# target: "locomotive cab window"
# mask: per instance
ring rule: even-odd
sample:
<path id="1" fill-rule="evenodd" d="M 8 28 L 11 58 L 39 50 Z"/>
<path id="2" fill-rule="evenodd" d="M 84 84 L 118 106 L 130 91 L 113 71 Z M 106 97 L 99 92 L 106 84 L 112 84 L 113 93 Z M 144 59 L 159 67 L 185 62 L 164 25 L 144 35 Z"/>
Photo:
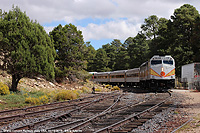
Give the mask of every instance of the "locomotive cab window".
<path id="1" fill-rule="evenodd" d="M 171 60 L 163 60 L 163 63 L 166 64 L 173 65 L 173 61 Z"/>
<path id="2" fill-rule="evenodd" d="M 162 60 L 152 60 L 151 63 L 151 65 L 155 65 L 162 64 Z"/>

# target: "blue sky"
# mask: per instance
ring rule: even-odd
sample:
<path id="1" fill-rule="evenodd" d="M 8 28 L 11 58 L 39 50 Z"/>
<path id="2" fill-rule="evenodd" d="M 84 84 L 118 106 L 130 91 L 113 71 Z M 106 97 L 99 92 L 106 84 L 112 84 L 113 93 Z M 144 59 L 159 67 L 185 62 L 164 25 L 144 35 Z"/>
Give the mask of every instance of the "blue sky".
<path id="1" fill-rule="evenodd" d="M 95 49 L 101 48 L 101 46 L 105 44 L 110 43 L 115 39 L 119 39 L 122 43 L 129 37 L 133 37 L 141 30 L 140 27 L 143 23 L 144 19 L 152 15 L 156 15 L 159 17 L 163 17 L 169 19 L 172 14 L 173 16 L 174 9 L 178 8 L 184 4 L 190 4 L 197 8 L 198 11 L 200 11 L 200 2 L 197 0 L 134 0 L 55 0 L 1 0 L 0 9 L 7 11 L 12 10 L 12 5 L 19 6 L 22 11 L 25 11 L 28 16 L 33 20 L 37 20 L 44 27 L 47 32 L 51 31 L 53 28 L 60 24 L 65 25 L 71 23 L 75 25 L 78 29 L 82 31 L 85 42 L 90 41 Z"/>

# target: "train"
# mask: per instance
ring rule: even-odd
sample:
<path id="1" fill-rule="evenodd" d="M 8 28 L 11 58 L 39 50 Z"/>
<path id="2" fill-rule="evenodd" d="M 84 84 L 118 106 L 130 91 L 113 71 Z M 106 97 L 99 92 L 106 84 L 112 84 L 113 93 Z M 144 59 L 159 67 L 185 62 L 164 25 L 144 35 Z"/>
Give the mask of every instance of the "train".
<path id="1" fill-rule="evenodd" d="M 175 87 L 175 60 L 169 55 L 162 56 L 156 55 L 155 55 L 147 61 L 142 64 L 139 68 L 135 68 L 126 70 L 122 70 L 107 72 L 92 72 L 93 76 L 93 81 L 103 84 L 107 84 L 114 85 L 129 87 L 138 87 L 144 89 L 149 89 L 155 91 L 166 91 Z"/>

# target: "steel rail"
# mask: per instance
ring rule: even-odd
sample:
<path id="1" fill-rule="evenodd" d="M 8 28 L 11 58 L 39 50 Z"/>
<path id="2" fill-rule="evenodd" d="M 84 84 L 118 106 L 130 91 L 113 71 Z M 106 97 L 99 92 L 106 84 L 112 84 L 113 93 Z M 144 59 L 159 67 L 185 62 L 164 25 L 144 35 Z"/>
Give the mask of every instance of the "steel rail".
<path id="1" fill-rule="evenodd" d="M 87 101 L 79 103 L 74 103 L 67 105 L 53 108 L 42 110 L 37 111 L 33 112 L 26 112 L 27 109 L 33 108 L 38 107 L 36 108 L 45 106 L 47 105 L 42 105 L 30 107 L 22 109 L 18 109 L 12 110 L 10 111 L 17 111 L 24 110 L 24 112 L 21 112 L 25 114 L 19 114 L 8 116 L 0 117 L 0 122 L 10 121 L 20 118 L 28 117 L 30 116 L 39 114 L 44 113 L 50 112 L 55 110 L 59 110 L 74 106 L 76 106 L 82 104 L 88 103 L 94 100 L 89 100 L 91 101 Z M 77 100 L 78 99 L 75 100 L 67 101 L 69 103 L 70 103 L 74 101 L 80 101 L 78 100 L 83 101 L 79 99 Z M 97 95 L 99 96 L 97 97 L 102 97 L 106 95 Z M 110 94 L 105 94 L 108 95 L 113 94 L 115 93 L 108 93 Z M 6 113 L 4 112 L 9 112 L 9 110 L 5 111 L 2 112 Z M 94 96 L 90 96 L 92 97 L 88 97 L 91 98 L 96 97 Z M 61 103 L 65 103 L 67 102 L 66 101 L 63 102 L 59 102 Z M 81 99 L 85 99 L 87 98 L 83 98 Z"/>
<path id="2" fill-rule="evenodd" d="M 187 124 L 194 119 L 192 118 L 190 119 L 182 125 L 177 128 L 170 133 L 174 133 L 181 128 Z"/>
<path id="3" fill-rule="evenodd" d="M 0 115 L 7 113 L 17 112 L 21 111 L 26 112 L 30 110 L 39 108 L 44 107 L 53 106 L 57 104 L 64 104 L 74 102 L 82 101 L 86 99 L 92 98 L 97 96 L 101 96 L 103 94 L 100 94 L 92 96 L 76 99 L 67 101 L 57 102 L 50 103 L 41 105 L 34 106 L 23 108 L 21 108 L 9 110 L 0 111 Z M 109 94 L 111 94 L 110 92 Z M 107 93 L 106 95 L 108 95 Z"/>
<path id="4" fill-rule="evenodd" d="M 129 116 L 123 120 L 122 120 L 111 125 L 103 128 L 96 131 L 95 133 L 104 133 L 104 132 L 106 133 L 110 131 L 113 131 L 113 129 L 117 128 L 127 123 L 139 118 L 141 116 L 147 113 L 148 112 L 149 112 L 157 108 L 168 100 L 170 97 L 168 97 L 168 98 L 159 103 L 155 105 L 150 108 L 147 109 L 139 113 L 135 114 L 135 113 Z"/>
<path id="5" fill-rule="evenodd" d="M 88 103 L 85 105 L 78 107 L 75 109 L 70 110 L 67 112 L 54 117 L 44 119 L 40 121 L 33 123 L 31 123 L 31 124 L 18 127 L 17 127 L 11 130 L 17 130 L 28 129 L 32 129 L 32 128 L 41 124 L 43 124 L 56 119 L 60 118 L 64 116 L 70 116 L 72 112 L 74 112 L 84 108 L 91 105 L 92 104 L 100 101 L 107 98 L 112 97 L 116 95 L 117 95 L 119 94 L 110 93 L 113 95 L 106 96 L 93 100 L 89 103 Z"/>
<path id="6" fill-rule="evenodd" d="M 175 132 L 190 122 L 194 120 L 194 116 L 195 117 L 200 114 L 195 114 L 197 115 L 192 116 L 192 118 L 191 118 L 183 124 L 177 128 L 172 131 L 171 133 L 174 133 Z"/>
<path id="7" fill-rule="evenodd" d="M 121 98 L 124 94 L 124 93 L 120 95 L 117 99 L 112 105 L 102 112 L 94 116 L 93 116 L 87 120 L 82 123 L 79 124 L 73 127 L 68 129 L 69 131 L 74 130 L 76 130 L 87 125 L 94 119 L 105 114 L 110 110 L 119 102 Z"/>
<path id="8" fill-rule="evenodd" d="M 88 120 L 93 117 L 95 117 L 94 116 L 90 117 L 89 117 L 82 119 L 71 122 L 57 126 L 46 129 L 49 130 L 49 131 L 59 129 L 66 128 L 71 125 L 78 123 L 87 121 Z M 109 107 L 111 109 L 105 109 L 108 111 L 104 111 L 105 113 L 100 114 L 100 112 L 98 117 L 100 117 L 109 113 L 120 111 L 125 110 L 127 108 L 128 108 L 139 105 L 140 104 L 145 102 L 145 100 L 141 102 L 139 102 L 133 105 L 131 104 L 132 105 L 129 104 L 119 108 L 115 109 L 113 109 Z M 68 131 L 70 131 L 69 129 Z"/>
<path id="9" fill-rule="evenodd" d="M 134 106 L 132 103 L 116 109 L 112 109 L 112 106 L 114 106 L 115 103 L 105 110 L 97 115 L 95 115 L 91 117 L 89 117 L 82 119 L 72 122 L 71 122 L 57 126 L 46 129 L 50 131 L 52 130 L 61 129 L 69 127 L 71 125 L 79 123 L 84 122 L 84 123 L 89 120 L 92 121 L 89 119 L 93 118 L 100 117 L 107 114 L 114 112 L 116 112 L 124 110 L 127 108 L 133 107 L 143 103 L 146 102 L 146 99 L 142 101 L 134 104 Z M 75 128 L 74 126 L 73 129 L 71 128 L 66 131 L 74 130 Z"/>

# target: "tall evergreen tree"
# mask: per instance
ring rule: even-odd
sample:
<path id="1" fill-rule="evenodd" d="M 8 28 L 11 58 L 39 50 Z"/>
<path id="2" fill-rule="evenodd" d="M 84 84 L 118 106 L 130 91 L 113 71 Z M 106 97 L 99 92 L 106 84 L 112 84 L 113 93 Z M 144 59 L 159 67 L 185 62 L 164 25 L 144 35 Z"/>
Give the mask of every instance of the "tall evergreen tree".
<path id="1" fill-rule="evenodd" d="M 196 20 L 194 28 L 192 37 L 191 38 L 192 49 L 194 53 L 194 60 L 193 58 L 194 62 L 200 62 L 200 18 L 199 16 Z"/>
<path id="2" fill-rule="evenodd" d="M 158 33 L 159 22 L 158 24 L 159 18 L 155 15 L 153 15 L 151 16 L 147 18 L 146 17 L 144 23 L 146 24 L 142 24 L 141 28 L 143 32 L 143 34 L 145 34 L 147 38 L 151 39 L 155 39 Z"/>
<path id="3" fill-rule="evenodd" d="M 169 47 L 171 47 L 171 43 L 170 38 L 171 38 L 171 34 L 169 34 L 171 31 L 169 29 L 171 23 L 170 22 L 170 21 L 164 18 L 160 18 L 158 21 L 158 29 L 156 38 L 155 38 L 150 41 L 149 42 L 149 47 L 150 51 L 149 56 L 151 57 L 156 54 L 157 55 L 165 55 L 170 54 L 169 51 Z"/>
<path id="4" fill-rule="evenodd" d="M 173 40 L 172 46 L 170 48 L 170 52 L 175 59 L 176 61 L 176 67 L 177 75 L 180 75 L 180 70 L 182 65 L 187 64 L 193 62 L 192 59 L 194 59 L 194 52 L 192 49 L 192 38 L 194 34 L 195 23 L 198 18 L 199 18 L 199 14 L 195 7 L 192 7 L 194 6 L 188 4 L 184 4 L 184 5 L 174 11 L 174 13 L 171 17 L 172 21 L 171 33 L 169 34 L 173 35 L 171 40 Z"/>
<path id="5" fill-rule="evenodd" d="M 110 70 L 114 70 L 114 69 L 116 62 L 117 47 L 114 45 L 112 45 L 108 43 L 108 44 L 102 46 L 102 47 L 106 52 L 108 59 L 108 68 L 110 68 Z"/>
<path id="6" fill-rule="evenodd" d="M 62 78 L 66 76 L 66 74 L 75 70 L 82 70 L 85 65 L 83 54 L 83 46 L 84 44 L 82 32 L 79 30 L 77 30 L 77 27 L 71 24 L 69 24 L 62 27 L 62 25 L 59 25 L 53 29 L 53 31 L 49 33 L 54 41 L 56 52 L 57 53 L 56 60 L 56 78 L 57 76 L 61 78 Z"/>
<path id="7" fill-rule="evenodd" d="M 127 39 L 126 39 L 124 43 L 129 46 L 128 47 L 127 50 L 130 57 L 129 64 L 130 62 L 130 68 L 135 68 L 140 66 L 143 62 L 147 61 L 149 53 L 149 49 L 148 42 L 146 39 L 145 35 L 143 34 L 137 34 L 135 38 L 130 37 Z"/>
<path id="8" fill-rule="evenodd" d="M 115 62 L 116 62 L 114 68 L 114 70 L 125 70 L 130 68 L 129 62 L 130 58 L 130 57 L 126 48 L 122 46 L 121 46 L 118 51 L 116 55 Z"/>
<path id="9" fill-rule="evenodd" d="M 107 56 L 107 55 L 104 49 L 101 48 L 97 50 L 96 56 L 94 61 L 96 65 L 96 70 L 97 72 L 101 72 L 110 71 L 110 68 L 107 67 L 109 59 Z"/>
<path id="10" fill-rule="evenodd" d="M 91 42 L 86 42 L 86 44 L 85 44 L 83 49 L 84 49 L 83 53 L 84 51 L 84 60 L 88 61 L 87 62 L 87 66 L 86 70 L 90 72 L 93 72 L 97 70 L 95 70 L 96 66 L 95 62 L 94 62 L 96 54 L 96 50 L 94 48 L 90 43 Z"/>
<path id="11" fill-rule="evenodd" d="M 5 13 L 1 19 L 0 24 L 0 37 L 1 35 L 0 44 L 0 53 L 3 58 L 4 66 L 8 73 L 12 74 L 12 82 L 11 91 L 17 91 L 17 86 L 21 78 L 26 77 L 32 77 L 40 74 L 45 75 L 47 79 L 54 79 L 54 59 L 55 53 L 54 46 L 50 38 L 41 25 L 36 22 L 31 21 L 28 16 L 24 13 L 17 7 L 13 8 L 13 9 L 7 13 Z"/>

